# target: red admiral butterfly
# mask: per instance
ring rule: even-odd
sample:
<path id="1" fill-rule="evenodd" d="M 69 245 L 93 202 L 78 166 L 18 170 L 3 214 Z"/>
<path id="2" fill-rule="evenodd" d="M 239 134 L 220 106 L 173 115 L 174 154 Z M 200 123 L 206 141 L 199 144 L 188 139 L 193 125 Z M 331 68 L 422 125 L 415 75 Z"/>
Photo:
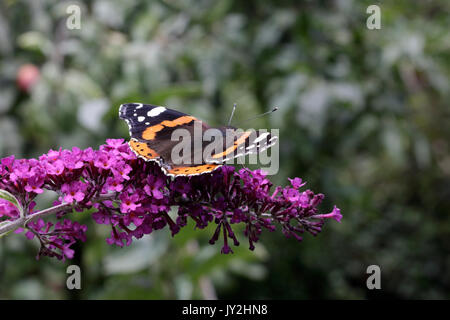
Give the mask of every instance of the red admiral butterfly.
<path id="1" fill-rule="evenodd" d="M 233 158 L 253 153 L 258 153 L 276 144 L 277 137 L 267 132 L 257 131 L 250 131 L 240 132 L 236 128 L 229 126 L 217 128 L 212 128 L 196 118 L 178 111 L 155 105 L 136 103 L 127 103 L 120 106 L 119 117 L 128 123 L 131 139 L 129 143 L 130 147 L 137 156 L 147 161 L 155 161 L 160 165 L 166 175 L 173 176 L 189 176 L 202 174 L 214 171 L 227 161 Z M 189 143 L 192 151 L 186 155 L 181 163 L 172 159 L 173 150 L 180 142 L 172 139 L 172 135 L 176 129 L 185 129 L 193 138 Z M 203 152 L 212 142 L 203 140 L 203 134 L 210 129 L 214 129 L 222 135 L 223 139 L 220 139 L 219 152 L 217 148 L 207 157 L 201 157 L 201 161 L 196 161 L 198 154 Z M 201 130 L 201 136 L 195 136 L 195 126 Z"/>

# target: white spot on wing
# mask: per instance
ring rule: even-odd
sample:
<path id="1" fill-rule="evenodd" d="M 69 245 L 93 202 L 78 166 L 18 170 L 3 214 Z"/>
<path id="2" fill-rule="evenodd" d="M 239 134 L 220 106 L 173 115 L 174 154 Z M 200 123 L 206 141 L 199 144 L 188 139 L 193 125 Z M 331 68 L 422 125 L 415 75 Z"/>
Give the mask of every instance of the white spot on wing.
<path id="1" fill-rule="evenodd" d="M 143 122 L 145 119 L 145 117 L 143 116 L 139 116 L 138 118 L 138 122 Z"/>
<path id="2" fill-rule="evenodd" d="M 253 141 L 253 143 L 256 143 L 265 139 L 265 138 L 270 134 L 266 132 L 266 133 L 261 134 L 260 136 Z"/>
<path id="3" fill-rule="evenodd" d="M 149 111 L 148 111 L 147 115 L 150 117 L 155 117 L 157 116 L 166 110 L 166 108 L 164 107 L 157 107 L 153 109 Z"/>

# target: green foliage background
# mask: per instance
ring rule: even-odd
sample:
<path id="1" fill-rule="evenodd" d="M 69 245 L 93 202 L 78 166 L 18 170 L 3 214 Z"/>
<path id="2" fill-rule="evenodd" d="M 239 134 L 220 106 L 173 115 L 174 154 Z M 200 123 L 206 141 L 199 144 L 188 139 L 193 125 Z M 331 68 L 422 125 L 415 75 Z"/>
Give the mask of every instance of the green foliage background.
<path id="1" fill-rule="evenodd" d="M 337 203 L 344 216 L 341 224 L 329 222 L 317 239 L 307 235 L 302 243 L 282 237 L 281 232 L 264 235 L 255 252 L 247 250 L 245 243 L 231 255 L 219 255 L 220 247 L 206 244 L 213 230 L 194 231 L 192 224 L 173 239 L 164 229 L 124 249 L 109 247 L 104 240 L 109 229 L 92 224 L 87 213 L 73 216 L 89 225 L 88 241 L 81 245 L 74 261 L 63 263 L 46 259 L 36 262 L 37 244 L 16 234 L 0 239 L 0 298 L 102 299 L 107 298 L 161 299 L 204 298 L 332 299 L 393 298 L 439 299 L 450 298 L 450 109 L 450 5 L 449 1 L 264 0 L 173 0 L 143 1 L 133 0 L 51 1 L 1 0 L 0 7 L 0 156 L 36 157 L 52 148 L 97 147 L 107 138 L 128 138 L 127 126 L 116 117 L 119 103 L 140 101 L 169 106 L 194 115 L 213 125 L 224 124 L 234 102 L 238 104 L 236 118 L 241 120 L 276 106 L 281 109 L 271 117 L 255 121 L 252 127 L 280 128 L 280 173 L 271 180 L 284 185 L 287 177 L 299 176 L 308 181 L 308 188 L 325 194 L 324 212 Z M 40 80 L 29 93 L 19 90 L 16 81 L 18 67 L 30 62 L 40 69 Z M 73 263 L 82 265 L 82 291 L 70 291 L 65 288 L 66 266 Z M 373 264 L 380 265 L 382 274 L 382 291 L 366 290 L 366 267 Z M 371 4 L 380 5 L 382 17 L 382 30 L 368 30 L 366 8 Z M 81 8 L 81 30 L 66 29 L 68 4 L 78 4 Z M 39 205 L 47 206 L 53 197 L 47 194 Z"/>

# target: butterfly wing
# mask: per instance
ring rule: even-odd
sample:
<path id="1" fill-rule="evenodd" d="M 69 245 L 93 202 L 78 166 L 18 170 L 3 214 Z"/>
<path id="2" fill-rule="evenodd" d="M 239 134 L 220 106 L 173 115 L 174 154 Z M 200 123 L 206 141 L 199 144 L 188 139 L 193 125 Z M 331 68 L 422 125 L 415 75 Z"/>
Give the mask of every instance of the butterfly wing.
<path id="1" fill-rule="evenodd" d="M 131 137 L 140 141 L 150 141 L 155 139 L 157 135 L 166 134 L 170 134 L 173 129 L 169 129 L 180 125 L 189 123 L 198 119 L 184 113 L 161 106 L 137 103 L 129 103 L 125 104 L 122 104 L 119 109 L 119 117 L 127 122 Z"/>
<path id="2" fill-rule="evenodd" d="M 233 143 L 226 145 L 223 151 L 219 153 L 213 154 L 204 162 L 208 163 L 223 163 L 234 158 L 244 156 L 250 154 L 255 154 L 264 151 L 272 146 L 276 144 L 278 137 L 272 135 L 264 130 L 248 130 L 248 131 L 237 133 L 239 132 L 235 132 L 231 133 L 234 135 Z"/>
<path id="3" fill-rule="evenodd" d="M 194 117 L 178 111 L 161 106 L 137 103 L 128 103 L 120 105 L 119 112 L 119 117 L 127 122 L 131 138 L 129 144 L 134 153 L 139 157 L 147 161 L 154 161 L 158 163 L 166 174 L 172 176 L 184 176 L 195 175 L 210 172 L 221 166 L 219 165 L 205 164 L 203 160 L 195 162 L 194 160 L 196 152 L 201 152 L 201 148 L 195 152 L 194 147 L 198 145 L 193 139 L 202 139 L 202 134 L 198 138 L 194 133 L 194 127 L 196 123 L 201 127 L 202 133 L 210 127 Z M 172 158 L 172 152 L 175 146 L 181 142 L 176 140 L 172 141 L 172 135 L 175 129 L 183 129 L 188 131 L 189 137 L 193 137 L 189 144 L 190 153 L 180 157 L 176 163 Z M 203 142 L 199 145 L 203 148 Z"/>
<path id="4" fill-rule="evenodd" d="M 220 150 L 203 160 L 203 151 L 210 142 L 203 140 L 203 133 L 210 128 L 207 124 L 187 114 L 161 106 L 137 103 L 128 103 L 120 105 L 119 116 L 128 123 L 131 138 L 129 145 L 136 155 L 148 161 L 155 161 L 159 163 L 165 173 L 172 176 L 185 176 L 196 175 L 214 171 L 227 161 L 234 158 L 264 151 L 276 143 L 277 137 L 267 132 L 260 130 L 255 131 L 251 130 L 238 133 L 234 127 L 231 131 L 221 127 L 218 131 L 222 132 L 223 142 L 219 142 Z M 176 129 L 186 129 L 191 140 L 188 144 L 189 152 L 178 157 L 178 162 L 172 159 L 174 149 L 181 141 L 172 140 L 172 135 Z M 195 124 L 201 127 L 201 134 L 195 134 Z M 233 135 L 232 139 L 227 139 L 228 132 Z"/>

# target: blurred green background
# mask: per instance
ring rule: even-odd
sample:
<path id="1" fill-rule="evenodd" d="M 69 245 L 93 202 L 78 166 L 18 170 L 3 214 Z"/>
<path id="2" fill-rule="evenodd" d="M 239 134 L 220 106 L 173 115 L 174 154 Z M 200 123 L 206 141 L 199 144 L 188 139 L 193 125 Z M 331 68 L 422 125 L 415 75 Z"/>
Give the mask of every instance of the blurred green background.
<path id="1" fill-rule="evenodd" d="M 110 229 L 93 224 L 88 214 L 76 214 L 75 218 L 89 225 L 88 241 L 78 246 L 78 253 L 73 261 L 62 263 L 46 258 L 36 262 L 37 244 L 17 234 L 0 239 L 0 298 L 89 299 L 120 298 L 131 299 L 209 299 L 214 298 L 285 299 L 450 298 L 450 82 L 450 3 L 445 0 L 430 1 L 284 0 L 161 0 L 157 1 L 119 0 L 66 1 L 36 0 L 0 0 L 0 156 L 36 157 L 52 148 L 97 147 L 108 138 L 128 138 L 127 125 L 117 117 L 118 106 L 125 102 L 143 102 L 164 105 L 192 114 L 212 125 L 224 125 L 234 102 L 239 105 L 234 118 L 241 120 L 276 106 L 281 109 L 270 117 L 253 121 L 251 127 L 280 128 L 280 172 L 271 178 L 277 184 L 286 184 L 288 177 L 301 176 L 311 189 L 327 195 L 321 211 L 328 212 L 335 203 L 344 215 L 341 225 L 331 220 L 317 238 L 307 235 L 302 243 L 286 238 L 279 232 L 263 235 L 255 252 L 250 252 L 243 238 L 234 255 L 219 255 L 220 245 L 212 246 L 206 244 L 214 229 L 195 231 L 191 224 L 173 239 L 167 230 L 161 230 L 123 249 L 108 246 L 104 240 Z M 66 267 L 73 263 L 82 266 L 82 290 L 66 290 Z M 366 267 L 375 264 L 381 267 L 381 290 L 366 290 Z M 66 7 L 75 3 L 81 7 L 81 30 L 68 30 Z M 381 30 L 368 30 L 366 7 L 375 3 L 381 7 Z M 40 204 L 43 208 L 51 202 L 52 196 L 46 194 Z"/>

